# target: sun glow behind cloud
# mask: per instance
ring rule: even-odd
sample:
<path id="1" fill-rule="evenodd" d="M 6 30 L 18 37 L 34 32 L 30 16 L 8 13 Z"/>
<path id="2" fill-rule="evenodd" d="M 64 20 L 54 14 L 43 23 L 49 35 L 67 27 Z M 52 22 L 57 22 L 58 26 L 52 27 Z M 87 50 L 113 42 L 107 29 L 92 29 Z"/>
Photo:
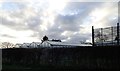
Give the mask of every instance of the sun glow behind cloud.
<path id="1" fill-rule="evenodd" d="M 31 38 L 30 35 L 32 35 L 33 34 L 33 31 L 28 30 L 28 31 L 17 31 L 17 30 L 13 30 L 7 27 L 0 25 L 0 28 L 4 28 L 4 30 L 0 30 L 0 34 L 3 34 L 3 35 L 9 35 L 9 36 L 12 36 L 12 38 L 9 38 L 9 37 L 6 38 L 6 37 L 3 36 L 1 39 L 0 39 L 1 41 L 8 41 L 13 43 L 22 43 L 24 41 L 24 42 L 32 42 L 32 40 L 36 40 L 35 38 Z M 15 39 L 13 40 L 13 39 Z M 31 39 L 33 39 L 31 40 Z M 30 41 L 31 40 L 31 41 Z"/>
<path id="2" fill-rule="evenodd" d="M 64 8 L 67 2 L 67 0 L 58 0 L 60 1 L 56 0 L 49 0 L 49 9 L 50 11 L 54 11 L 55 10 L 59 12 L 60 11 Z"/>
<path id="3" fill-rule="evenodd" d="M 54 21 L 58 13 L 62 11 L 66 5 L 67 1 L 66 3 L 66 0 L 58 0 L 60 1 L 56 0 L 47 0 L 49 1 L 45 3 L 48 4 L 48 8 L 45 10 L 43 14 L 43 18 L 42 18 L 44 22 L 43 23 L 41 26 L 40 24 L 41 30 L 45 31 L 43 30 L 49 30 L 46 28 L 54 25 L 55 24 Z M 49 22 L 49 26 L 48 25 Z"/>

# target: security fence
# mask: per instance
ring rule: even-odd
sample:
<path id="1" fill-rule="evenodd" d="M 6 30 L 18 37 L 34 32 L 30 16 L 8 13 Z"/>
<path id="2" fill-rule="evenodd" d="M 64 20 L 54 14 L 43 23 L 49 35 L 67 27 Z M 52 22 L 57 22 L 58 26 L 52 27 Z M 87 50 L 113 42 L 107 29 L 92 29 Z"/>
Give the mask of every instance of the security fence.
<path id="1" fill-rule="evenodd" d="M 92 39 L 93 37 L 92 41 L 93 39 L 93 45 L 100 46 L 105 46 L 110 45 L 108 46 L 115 45 L 119 45 L 119 42 L 120 38 L 119 40 L 120 35 L 120 31 L 119 33 L 120 27 L 118 22 L 117 26 L 104 28 L 100 28 L 96 29 L 92 28 L 93 29 L 92 34 Z"/>

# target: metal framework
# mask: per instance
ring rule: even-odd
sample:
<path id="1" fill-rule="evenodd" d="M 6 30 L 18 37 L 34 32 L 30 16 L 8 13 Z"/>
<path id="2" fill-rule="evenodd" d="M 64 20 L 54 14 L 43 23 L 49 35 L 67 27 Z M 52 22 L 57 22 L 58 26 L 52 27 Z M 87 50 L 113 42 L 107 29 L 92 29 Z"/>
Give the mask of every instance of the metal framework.
<path id="1" fill-rule="evenodd" d="M 120 35 L 120 31 L 119 33 L 120 27 L 118 22 L 117 25 L 117 26 L 112 27 L 102 28 L 94 29 L 93 25 L 92 28 L 92 40 L 93 46 L 105 46 L 110 45 L 108 46 L 115 45 L 119 45 L 120 43 L 119 42 L 120 38 L 119 40 Z"/>

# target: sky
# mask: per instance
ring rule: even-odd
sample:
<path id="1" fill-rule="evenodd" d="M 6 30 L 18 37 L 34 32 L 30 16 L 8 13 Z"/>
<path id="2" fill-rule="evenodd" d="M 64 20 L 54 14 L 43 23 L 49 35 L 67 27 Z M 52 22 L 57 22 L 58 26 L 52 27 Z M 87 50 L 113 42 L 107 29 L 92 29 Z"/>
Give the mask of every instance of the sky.
<path id="1" fill-rule="evenodd" d="M 78 43 L 81 41 L 84 41 L 91 42 L 91 34 L 92 26 L 96 27 L 94 28 L 99 28 L 111 26 L 116 26 L 116 24 L 118 21 L 118 0 L 105 0 L 107 1 L 99 0 L 88 0 L 90 1 L 84 0 L 73 0 L 75 1 L 69 0 L 8 0 L 0 0 L 0 42 L 22 43 L 41 42 L 41 40 L 44 35 L 48 36 L 49 39 L 61 39 L 63 42 Z"/>

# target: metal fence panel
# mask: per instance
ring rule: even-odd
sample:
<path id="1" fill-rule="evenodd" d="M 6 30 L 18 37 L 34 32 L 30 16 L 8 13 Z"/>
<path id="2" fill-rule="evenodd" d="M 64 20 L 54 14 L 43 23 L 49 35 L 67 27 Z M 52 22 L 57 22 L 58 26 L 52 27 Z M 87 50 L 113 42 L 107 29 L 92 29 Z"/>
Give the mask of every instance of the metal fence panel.
<path id="1" fill-rule="evenodd" d="M 117 26 L 113 27 L 101 28 L 99 28 L 94 30 L 94 39 L 95 45 L 103 45 L 101 46 L 108 45 L 116 45 L 117 43 L 117 38 L 116 40 L 117 36 Z M 119 33 L 119 38 L 120 36 L 120 32 Z M 120 28 L 118 29 L 120 30 Z M 120 27 L 120 26 L 119 25 L 119 27 Z"/>

